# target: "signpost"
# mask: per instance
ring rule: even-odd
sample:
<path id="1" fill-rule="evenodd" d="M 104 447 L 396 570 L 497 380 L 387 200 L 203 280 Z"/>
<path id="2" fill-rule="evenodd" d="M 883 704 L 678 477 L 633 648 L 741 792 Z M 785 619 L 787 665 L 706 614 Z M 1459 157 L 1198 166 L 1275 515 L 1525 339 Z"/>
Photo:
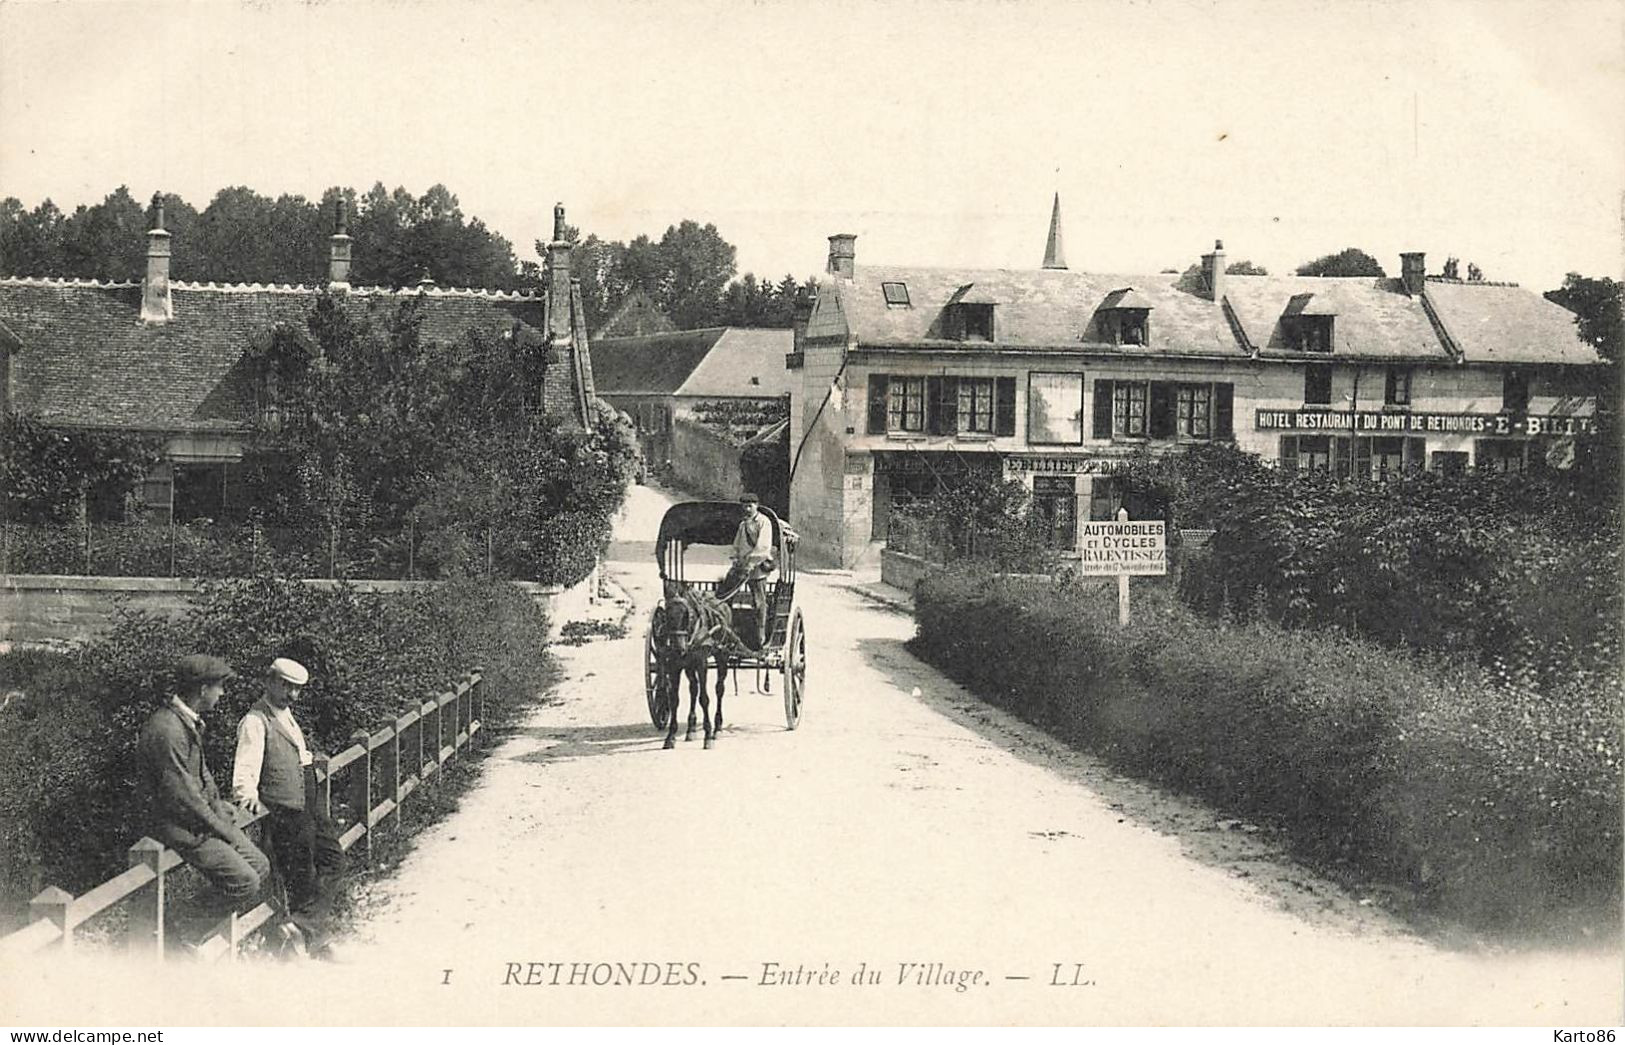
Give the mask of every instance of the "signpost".
<path id="1" fill-rule="evenodd" d="M 1165 522 L 1161 520 L 1129 521 L 1127 509 L 1119 509 L 1117 521 L 1080 523 L 1079 531 L 1079 569 L 1083 576 L 1116 576 L 1118 580 L 1119 624 L 1126 627 L 1130 620 L 1129 597 L 1129 576 L 1134 575 L 1167 575 Z"/>

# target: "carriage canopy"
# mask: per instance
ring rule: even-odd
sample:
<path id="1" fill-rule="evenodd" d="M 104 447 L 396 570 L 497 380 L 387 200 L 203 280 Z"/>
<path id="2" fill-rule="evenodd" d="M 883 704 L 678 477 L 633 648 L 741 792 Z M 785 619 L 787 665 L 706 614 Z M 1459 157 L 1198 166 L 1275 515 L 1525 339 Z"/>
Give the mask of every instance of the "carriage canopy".
<path id="1" fill-rule="evenodd" d="M 693 501 L 674 504 L 663 516 L 654 552 L 657 563 L 665 564 L 668 550 L 674 541 L 682 548 L 689 545 L 730 546 L 735 538 L 742 515 L 742 504 L 737 501 Z M 768 520 L 772 530 L 773 545 L 777 553 L 782 554 L 788 541 L 793 546 L 796 536 L 767 506 L 759 506 L 760 514 Z"/>

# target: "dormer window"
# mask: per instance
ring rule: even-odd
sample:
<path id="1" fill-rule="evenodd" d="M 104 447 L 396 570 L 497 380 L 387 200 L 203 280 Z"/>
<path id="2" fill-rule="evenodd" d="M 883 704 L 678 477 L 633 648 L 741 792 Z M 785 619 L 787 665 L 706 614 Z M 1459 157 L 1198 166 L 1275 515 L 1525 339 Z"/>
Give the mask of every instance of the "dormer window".
<path id="1" fill-rule="evenodd" d="M 1291 350 L 1310 353 L 1331 353 L 1333 348 L 1334 323 L 1335 315 L 1324 303 L 1315 301 L 1312 293 L 1293 295 L 1281 319 L 1281 327 L 1284 341 Z"/>
<path id="2" fill-rule="evenodd" d="M 975 341 L 994 341 L 994 305 L 990 304 L 961 302 L 951 307 L 949 313 L 950 337 L 958 340 Z"/>
<path id="3" fill-rule="evenodd" d="M 1123 288 L 1108 295 L 1097 310 L 1097 323 L 1100 339 L 1108 343 L 1126 346 L 1149 346 L 1149 320 L 1152 303 L 1143 295 L 1131 288 Z"/>
<path id="4" fill-rule="evenodd" d="M 884 298 L 888 307 L 898 307 L 905 308 L 910 307 L 910 300 L 906 283 L 900 282 L 883 282 L 882 287 Z"/>
<path id="5" fill-rule="evenodd" d="M 1118 309 L 1116 313 L 1116 343 L 1131 346 L 1143 346 L 1148 344 L 1149 309 Z"/>
<path id="6" fill-rule="evenodd" d="M 943 336 L 951 340 L 972 341 L 994 341 L 996 333 L 994 311 L 999 299 L 987 288 L 980 288 L 975 284 L 966 284 L 958 289 L 950 299 L 945 309 L 943 323 Z"/>
<path id="7" fill-rule="evenodd" d="M 1294 349 L 1301 352 L 1328 353 L 1332 352 L 1334 316 L 1299 316 L 1295 325 L 1295 330 L 1292 337 Z"/>

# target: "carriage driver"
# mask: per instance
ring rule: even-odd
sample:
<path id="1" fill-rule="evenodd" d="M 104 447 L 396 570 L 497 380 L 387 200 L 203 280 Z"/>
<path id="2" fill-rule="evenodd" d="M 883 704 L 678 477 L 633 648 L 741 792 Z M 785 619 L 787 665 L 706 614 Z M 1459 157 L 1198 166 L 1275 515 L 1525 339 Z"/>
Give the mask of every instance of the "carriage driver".
<path id="1" fill-rule="evenodd" d="M 732 565 L 719 585 L 719 593 L 725 598 L 730 597 L 743 584 L 749 585 L 756 611 L 757 625 L 755 648 L 761 648 L 767 641 L 767 602 L 764 578 L 774 570 L 772 529 L 767 520 L 760 512 L 758 495 L 746 492 L 741 499 L 743 515 L 732 544 Z"/>

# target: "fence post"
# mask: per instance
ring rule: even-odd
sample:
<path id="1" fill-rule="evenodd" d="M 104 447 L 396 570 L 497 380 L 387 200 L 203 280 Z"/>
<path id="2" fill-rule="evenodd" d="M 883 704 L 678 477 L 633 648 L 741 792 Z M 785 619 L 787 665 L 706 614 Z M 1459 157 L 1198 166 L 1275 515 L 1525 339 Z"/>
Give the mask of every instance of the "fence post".
<path id="1" fill-rule="evenodd" d="M 168 528 L 169 542 L 169 575 L 172 579 L 176 574 L 177 557 L 176 552 L 176 527 L 172 511 Z"/>
<path id="2" fill-rule="evenodd" d="M 68 920 L 70 906 L 74 897 L 61 888 L 54 886 L 48 886 L 30 901 L 30 921 L 48 920 L 58 927 L 61 934 L 59 945 L 63 951 L 71 951 L 73 942 L 73 932 Z"/>
<path id="3" fill-rule="evenodd" d="M 418 753 L 416 762 L 417 768 L 415 773 L 421 786 L 425 781 L 424 737 L 426 721 L 423 706 L 418 707 L 418 718 L 415 728 L 417 736 Z"/>
<path id="4" fill-rule="evenodd" d="M 350 784 L 350 803 L 364 829 L 360 839 L 364 860 L 370 865 L 371 857 L 372 815 L 371 792 L 372 770 L 372 754 L 369 731 L 357 730 L 351 735 L 352 742 L 359 743 L 363 750 L 361 759 L 351 765 L 355 767 Z"/>
<path id="5" fill-rule="evenodd" d="M 476 667 L 474 671 L 473 692 L 473 715 L 480 724 L 480 735 L 484 735 L 486 727 L 484 715 L 484 692 L 485 684 L 483 667 Z"/>
<path id="6" fill-rule="evenodd" d="M 134 894 L 127 932 L 127 948 L 133 954 L 152 954 L 160 963 L 164 957 L 164 916 L 166 901 L 166 876 L 162 865 L 163 845 L 150 837 L 143 837 L 128 849 L 128 866 L 147 866 L 155 875 L 149 902 L 140 902 L 141 893 Z"/>
<path id="7" fill-rule="evenodd" d="M 315 791 L 313 803 L 315 810 L 325 817 L 331 818 L 331 795 L 332 789 L 330 765 L 331 759 L 327 754 L 314 754 L 312 764 Z"/>
<path id="8" fill-rule="evenodd" d="M 415 513 L 408 518 L 408 555 L 407 572 L 409 580 L 415 580 Z"/>
<path id="9" fill-rule="evenodd" d="M 391 799 L 394 804 L 393 814 L 395 827 L 398 832 L 401 826 L 400 806 L 401 797 L 400 746 L 400 732 L 399 719 L 389 725 L 390 737 L 385 752 L 385 756 L 389 764 L 385 779 L 389 781 Z"/>
<path id="10" fill-rule="evenodd" d="M 434 757 L 437 766 L 436 779 L 438 783 L 443 774 L 442 753 L 444 749 L 443 709 L 437 697 L 430 701 L 428 706 L 433 708 L 436 727 Z"/>

